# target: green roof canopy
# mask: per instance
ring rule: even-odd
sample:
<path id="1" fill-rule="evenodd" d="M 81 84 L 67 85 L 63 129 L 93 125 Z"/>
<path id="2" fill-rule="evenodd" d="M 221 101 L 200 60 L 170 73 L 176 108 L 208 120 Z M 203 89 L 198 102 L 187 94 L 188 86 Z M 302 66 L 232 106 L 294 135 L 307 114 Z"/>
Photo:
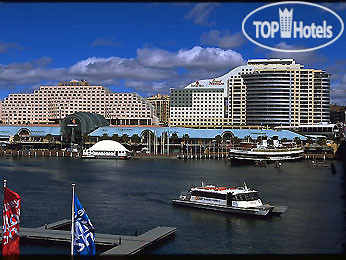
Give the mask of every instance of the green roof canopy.
<path id="1" fill-rule="evenodd" d="M 73 127 L 75 132 L 79 132 L 82 135 L 86 134 L 84 133 L 89 133 L 93 131 L 99 127 L 108 126 L 109 122 L 102 116 L 98 114 L 86 112 L 76 112 L 76 113 L 69 115 L 63 119 L 62 123 L 61 124 L 61 134 L 64 136 L 69 136 L 71 132 L 72 127 Z"/>

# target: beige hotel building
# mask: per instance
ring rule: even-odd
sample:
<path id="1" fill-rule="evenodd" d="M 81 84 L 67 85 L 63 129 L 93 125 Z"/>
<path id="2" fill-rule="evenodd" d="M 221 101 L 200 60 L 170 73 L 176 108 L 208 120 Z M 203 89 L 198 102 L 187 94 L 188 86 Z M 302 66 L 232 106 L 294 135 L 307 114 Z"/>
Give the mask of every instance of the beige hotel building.
<path id="1" fill-rule="evenodd" d="M 330 122 L 330 111 L 329 107 L 330 99 L 330 75 L 323 70 L 317 69 L 309 69 L 291 59 L 249 59 L 246 65 L 237 67 L 219 78 L 201 80 L 191 83 L 183 89 L 171 89 L 170 102 L 170 126 L 201 127 L 214 127 L 251 125 L 256 126 L 288 126 L 313 125 Z"/>
<path id="2" fill-rule="evenodd" d="M 69 82 L 61 82 L 56 86 L 42 86 L 33 93 L 25 94 L 11 94 L 0 102 L 0 119 L 3 124 L 43 124 L 58 123 L 68 115 L 78 112 L 89 112 L 99 114 L 103 116 L 109 121 L 111 125 L 154 125 L 159 122 L 155 114 L 154 106 L 138 94 L 134 93 L 116 93 L 103 86 L 93 86 L 84 80 L 78 81 L 74 79 Z"/>

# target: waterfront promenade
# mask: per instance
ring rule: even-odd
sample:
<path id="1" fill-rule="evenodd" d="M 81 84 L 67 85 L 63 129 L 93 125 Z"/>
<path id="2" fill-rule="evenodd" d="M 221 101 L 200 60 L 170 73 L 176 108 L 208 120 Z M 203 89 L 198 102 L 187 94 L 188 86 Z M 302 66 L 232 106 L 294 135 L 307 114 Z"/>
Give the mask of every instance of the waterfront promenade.
<path id="1" fill-rule="evenodd" d="M 209 152 L 207 153 L 188 153 L 190 154 L 182 153 L 158 154 L 152 154 L 140 153 L 133 156 L 134 159 L 151 159 L 155 158 L 160 159 L 198 159 L 196 160 L 205 159 L 222 159 L 227 158 L 228 152 Z M 81 158 L 81 152 L 77 152 L 56 150 L 31 150 L 27 151 L 23 150 L 0 150 L 0 157 L 68 157 Z M 334 154 L 326 153 L 311 153 L 307 152 L 303 155 L 305 159 L 324 159 L 331 160 L 335 158 Z"/>

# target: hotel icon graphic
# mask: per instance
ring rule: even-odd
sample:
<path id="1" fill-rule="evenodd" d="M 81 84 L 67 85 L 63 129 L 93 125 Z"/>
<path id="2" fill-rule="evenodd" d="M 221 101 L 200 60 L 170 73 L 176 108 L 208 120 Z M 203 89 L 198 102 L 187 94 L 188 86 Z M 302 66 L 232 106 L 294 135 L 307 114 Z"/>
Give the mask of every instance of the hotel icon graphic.
<path id="1" fill-rule="evenodd" d="M 279 8 L 280 26 L 280 30 L 281 38 L 291 38 L 292 26 L 292 21 L 293 11 L 293 7 L 289 12 L 287 8 L 283 9 L 285 10 L 283 11 Z"/>

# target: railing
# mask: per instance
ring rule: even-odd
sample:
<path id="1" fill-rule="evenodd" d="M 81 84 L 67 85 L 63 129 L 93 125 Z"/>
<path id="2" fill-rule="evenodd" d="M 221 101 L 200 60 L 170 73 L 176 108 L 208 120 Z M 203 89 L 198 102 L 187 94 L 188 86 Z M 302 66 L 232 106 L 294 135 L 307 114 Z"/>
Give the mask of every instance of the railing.
<path id="1" fill-rule="evenodd" d="M 304 150 L 304 148 L 302 147 L 283 148 L 255 148 L 257 147 L 251 148 L 238 147 L 234 147 L 230 149 L 233 149 L 241 151 L 248 151 L 265 152 L 282 152 L 297 151 Z"/>

